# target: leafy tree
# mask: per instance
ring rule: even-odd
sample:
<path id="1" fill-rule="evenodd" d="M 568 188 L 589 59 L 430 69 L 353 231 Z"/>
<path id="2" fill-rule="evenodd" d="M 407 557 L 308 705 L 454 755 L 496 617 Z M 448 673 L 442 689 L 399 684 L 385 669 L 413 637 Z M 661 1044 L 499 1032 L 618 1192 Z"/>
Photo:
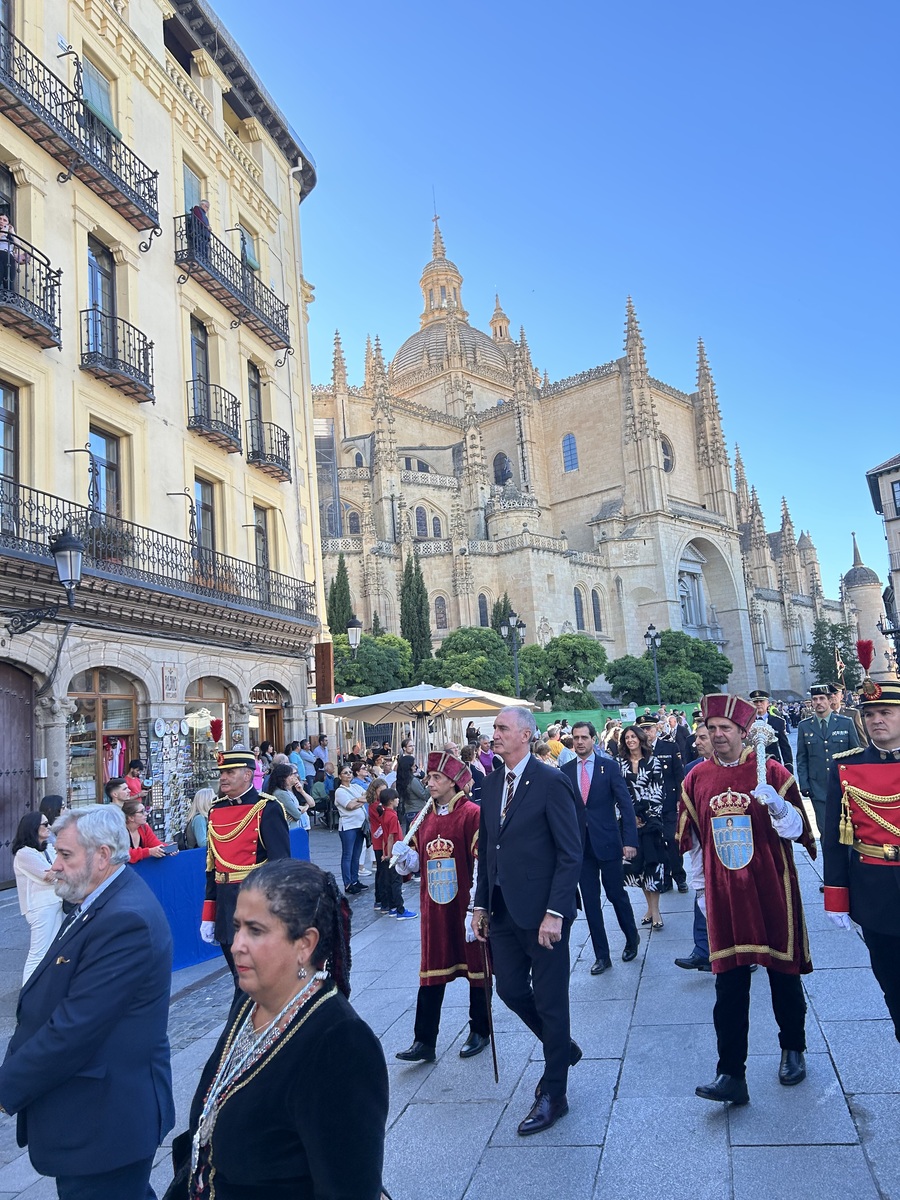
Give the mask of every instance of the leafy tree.
<path id="1" fill-rule="evenodd" d="M 834 624 L 821 618 L 815 622 L 811 641 L 806 648 L 810 656 L 815 678 L 819 682 L 837 682 L 838 672 L 835 653 L 837 649 L 844 664 L 844 685 L 849 689 L 857 688 L 861 682 L 863 674 L 856 652 L 852 628 L 847 624 Z"/>
<path id="2" fill-rule="evenodd" d="M 520 691 L 524 698 L 541 702 L 551 699 L 552 690 L 550 670 L 543 647 L 535 643 L 521 647 L 519 653 Z"/>
<path id="3" fill-rule="evenodd" d="M 603 674 L 607 665 L 607 657 L 604 648 L 590 638 L 577 634 L 563 634 L 550 640 L 544 650 L 550 674 L 552 687 L 557 694 L 552 698 L 557 702 L 564 689 L 585 692 L 589 684 L 599 675 Z"/>
<path id="4" fill-rule="evenodd" d="M 492 607 L 490 619 L 490 626 L 499 636 L 502 624 L 508 624 L 508 617 L 513 608 L 507 592 L 504 592 L 503 596 L 495 601 Z"/>
<path id="5" fill-rule="evenodd" d="M 701 639 L 691 637 L 682 631 L 666 630 L 661 632 L 661 644 L 656 656 L 661 677 L 673 668 L 685 668 L 699 676 L 702 684 L 696 695 L 722 690 L 733 670 L 733 663 L 718 650 L 714 643 Z M 664 692 L 663 701 L 682 702 Z M 645 657 L 650 658 L 650 653 L 645 651 Z"/>
<path id="6" fill-rule="evenodd" d="M 492 629 L 481 627 L 464 627 L 449 634 L 435 653 L 435 670 L 432 674 L 439 686 L 449 687 L 452 683 L 511 695 L 514 687 L 511 655 L 499 634 Z"/>
<path id="7" fill-rule="evenodd" d="M 655 701 L 655 688 L 652 664 L 648 653 L 641 657 L 626 655 L 609 663 L 604 673 L 614 695 L 627 704 L 645 705 Z"/>
<path id="8" fill-rule="evenodd" d="M 722 690 L 732 672 L 733 664 L 713 643 L 692 637 L 681 631 L 666 630 L 661 632 L 661 640 L 657 655 L 661 698 L 665 703 L 687 703 L 707 692 Z M 651 651 L 647 650 L 641 657 L 627 655 L 610 663 L 604 674 L 613 692 L 628 704 L 656 705 L 656 691 Z"/>
<path id="9" fill-rule="evenodd" d="M 412 649 L 413 664 L 417 672 L 432 656 L 432 649 L 429 600 L 417 553 L 407 557 L 404 568 L 400 592 L 401 635 L 408 641 Z"/>
<path id="10" fill-rule="evenodd" d="M 699 674 L 687 668 L 680 666 L 667 668 L 660 678 L 661 695 L 667 704 L 696 702 L 704 692 L 703 679 Z"/>
<path id="11" fill-rule="evenodd" d="M 352 606 L 347 568 L 343 553 L 340 553 L 336 573 L 329 586 L 326 607 L 326 614 L 328 625 L 333 635 L 346 634 L 347 627 L 354 614 Z"/>
<path id="12" fill-rule="evenodd" d="M 377 637 L 362 635 L 356 658 L 354 658 L 346 634 L 337 634 L 333 636 L 334 654 L 334 675 L 336 691 L 362 696 L 378 693 L 410 685 L 413 679 L 411 646 L 402 638 L 387 633 Z"/>
<path id="13" fill-rule="evenodd" d="M 372 628 L 371 632 L 373 637 L 380 637 L 384 632 L 378 613 L 374 611 L 373 615 Z"/>

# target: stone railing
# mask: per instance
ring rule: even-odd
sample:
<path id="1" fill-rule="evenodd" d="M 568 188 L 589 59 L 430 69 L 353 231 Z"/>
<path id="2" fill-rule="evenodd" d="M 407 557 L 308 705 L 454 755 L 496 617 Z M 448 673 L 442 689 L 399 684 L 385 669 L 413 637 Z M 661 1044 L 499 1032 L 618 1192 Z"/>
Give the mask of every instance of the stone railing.
<path id="1" fill-rule="evenodd" d="M 496 543 L 498 553 L 504 553 L 520 549 L 537 549 L 553 551 L 559 553 L 565 553 L 569 545 L 565 539 L 545 535 L 535 534 L 527 531 L 520 534 L 498 539 Z"/>
<path id="2" fill-rule="evenodd" d="M 337 554 L 342 552 L 349 553 L 360 553 L 362 550 L 362 538 L 359 536 L 345 536 L 347 537 L 325 538 L 322 539 L 322 551 L 323 555 L 332 554 Z"/>
<path id="3" fill-rule="evenodd" d="M 399 553 L 398 547 L 394 543 L 382 540 L 378 540 L 372 550 L 372 553 L 380 556 L 389 557 L 396 557 Z"/>
<path id="4" fill-rule="evenodd" d="M 686 402 L 690 403 L 691 399 L 690 395 L 670 385 L 651 377 L 650 376 L 648 381 L 651 387 L 661 392 Z"/>
<path id="5" fill-rule="evenodd" d="M 238 137 L 226 126 L 224 130 L 224 139 L 228 150 L 255 182 L 259 183 L 261 179 L 261 169 L 252 156 L 245 148 Z"/>
<path id="6" fill-rule="evenodd" d="M 672 514 L 703 522 L 720 525 L 726 524 L 726 519 L 718 513 L 709 510 L 699 505 L 678 501 L 670 501 L 669 508 Z"/>
<path id="7" fill-rule="evenodd" d="M 183 97 L 198 113 L 207 122 L 211 121 L 211 108 L 201 93 L 195 89 L 181 68 L 171 59 L 167 56 L 164 67 L 165 72 L 178 91 Z"/>
<path id="8" fill-rule="evenodd" d="M 420 557 L 426 557 L 453 553 L 453 546 L 452 539 L 426 539 L 416 540 L 414 544 L 416 552 Z"/>
<path id="9" fill-rule="evenodd" d="M 618 373 L 618 362 L 614 360 L 591 369 L 549 384 L 539 391 L 542 398 L 560 393 Z"/>
<path id="10" fill-rule="evenodd" d="M 494 541 L 484 540 L 476 540 L 470 539 L 467 544 L 467 552 L 470 554 L 495 555 L 497 552 L 497 546 Z"/>
<path id="11" fill-rule="evenodd" d="M 337 469 L 338 481 L 369 481 L 371 477 L 368 468 L 348 467 L 341 467 Z"/>
<path id="12" fill-rule="evenodd" d="M 401 474 L 401 483 L 421 485 L 433 487 L 443 487 L 458 490 L 459 483 L 456 477 L 427 472 L 409 471 L 403 470 Z"/>

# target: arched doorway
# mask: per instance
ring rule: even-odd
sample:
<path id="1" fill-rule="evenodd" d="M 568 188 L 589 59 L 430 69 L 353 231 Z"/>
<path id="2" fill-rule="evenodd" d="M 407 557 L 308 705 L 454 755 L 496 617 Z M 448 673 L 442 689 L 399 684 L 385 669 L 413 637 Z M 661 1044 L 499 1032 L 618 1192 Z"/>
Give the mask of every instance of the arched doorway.
<path id="1" fill-rule="evenodd" d="M 3 723 L 3 737 L 0 741 L 0 886 L 8 886 L 13 880 L 12 857 L 9 849 L 21 816 L 34 807 L 33 761 L 34 757 L 33 698 L 33 679 L 23 671 L 5 663 L 0 666 L 0 717 Z"/>
<path id="2" fill-rule="evenodd" d="M 68 688 L 69 698 L 75 702 L 75 711 L 70 715 L 67 730 L 69 757 L 70 801 L 74 807 L 103 802 L 103 785 L 111 778 L 125 775 L 130 760 L 137 757 L 136 691 L 133 682 L 122 673 L 106 668 L 92 668 L 73 677 Z"/>
<path id="3" fill-rule="evenodd" d="M 270 741 L 278 752 L 284 750 L 284 709 L 286 697 L 282 688 L 274 681 L 264 681 L 253 688 L 250 693 L 249 745 L 253 746 L 265 741 Z"/>

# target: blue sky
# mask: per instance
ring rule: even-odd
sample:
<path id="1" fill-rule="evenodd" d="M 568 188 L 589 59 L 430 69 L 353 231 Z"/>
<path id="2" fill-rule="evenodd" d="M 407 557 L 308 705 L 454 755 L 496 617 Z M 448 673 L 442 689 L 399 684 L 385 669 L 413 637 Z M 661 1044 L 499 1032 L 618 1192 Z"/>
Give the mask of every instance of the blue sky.
<path id="1" fill-rule="evenodd" d="M 535 363 L 555 380 L 621 355 L 626 300 L 633 295 L 653 375 L 689 392 L 695 385 L 697 336 L 703 336 L 718 390 L 729 447 L 739 441 L 750 482 L 756 484 L 770 530 L 780 522 L 780 497 L 786 494 L 797 531 L 808 527 L 820 553 L 826 595 L 837 596 L 839 575 L 851 566 L 850 530 L 856 529 L 864 561 L 886 578 L 884 533 L 868 496 L 864 471 L 900 451 L 894 347 L 897 329 L 897 41 L 900 6 L 881 0 L 850 6 L 826 0 L 617 3 L 417 4 L 399 2 L 320 4 L 215 0 L 216 9 L 317 161 L 320 183 L 302 208 L 305 275 L 317 288 L 309 328 L 314 382 L 330 379 L 333 332 L 341 328 L 351 381 L 361 381 L 365 334 L 379 334 L 388 357 L 418 327 L 420 270 L 430 255 L 433 187 L 448 252 L 465 276 L 463 298 L 473 324 L 487 328 L 496 289 L 514 328 L 525 325 Z"/>

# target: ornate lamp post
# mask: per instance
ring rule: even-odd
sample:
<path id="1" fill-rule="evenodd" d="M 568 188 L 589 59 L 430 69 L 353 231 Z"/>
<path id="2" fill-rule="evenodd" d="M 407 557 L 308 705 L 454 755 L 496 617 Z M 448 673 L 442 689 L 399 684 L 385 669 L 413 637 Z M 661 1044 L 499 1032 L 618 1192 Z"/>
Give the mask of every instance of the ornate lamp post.
<path id="1" fill-rule="evenodd" d="M 353 654 L 353 658 L 356 659 L 361 639 L 362 631 L 362 623 L 357 617 L 352 617 L 348 623 L 347 629 L 347 633 L 351 650 Z"/>
<path id="2" fill-rule="evenodd" d="M 515 690 L 516 697 L 520 698 L 520 684 L 518 658 L 518 651 L 525 638 L 526 623 L 518 617 L 516 613 L 511 611 L 505 621 L 501 624 L 500 631 L 502 637 L 511 644 L 513 659 Z"/>
<path id="3" fill-rule="evenodd" d="M 645 644 L 647 648 L 651 653 L 652 657 L 657 703 L 658 708 L 661 707 L 661 697 L 659 677 L 657 661 L 657 653 L 661 643 L 661 636 L 652 623 L 651 623 L 645 633 L 644 638 Z"/>
<path id="4" fill-rule="evenodd" d="M 84 543 L 67 529 L 50 543 L 49 548 L 54 560 L 58 579 L 66 593 L 68 608 L 74 611 L 74 592 L 81 580 Z M 41 608 L 7 611 L 3 615 L 9 618 L 6 624 L 6 628 L 10 635 L 26 632 L 34 628 L 43 621 L 53 619 L 58 615 L 59 604 Z"/>

